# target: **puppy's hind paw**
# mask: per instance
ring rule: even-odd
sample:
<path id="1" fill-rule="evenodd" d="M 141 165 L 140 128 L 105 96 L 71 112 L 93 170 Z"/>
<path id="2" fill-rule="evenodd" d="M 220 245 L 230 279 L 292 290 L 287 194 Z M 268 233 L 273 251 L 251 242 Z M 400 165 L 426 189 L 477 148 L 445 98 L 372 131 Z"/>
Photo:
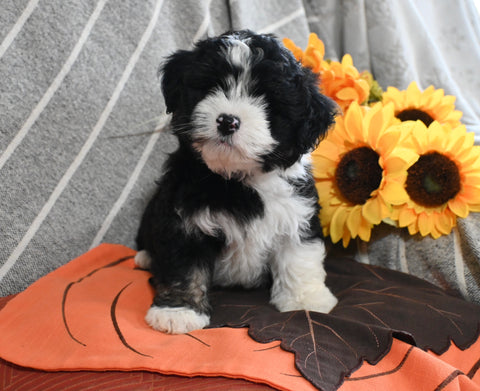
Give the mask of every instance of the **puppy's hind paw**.
<path id="1" fill-rule="evenodd" d="M 152 260 L 149 254 L 146 250 L 140 250 L 135 256 L 134 261 L 136 265 L 137 266 L 142 269 L 150 269 L 151 264 Z"/>
<path id="2" fill-rule="evenodd" d="M 208 314 L 201 314 L 190 308 L 184 307 L 164 307 L 152 306 L 148 311 L 145 320 L 150 326 L 156 330 L 171 334 L 184 334 L 194 330 L 201 329 L 208 325 L 210 321 Z"/>

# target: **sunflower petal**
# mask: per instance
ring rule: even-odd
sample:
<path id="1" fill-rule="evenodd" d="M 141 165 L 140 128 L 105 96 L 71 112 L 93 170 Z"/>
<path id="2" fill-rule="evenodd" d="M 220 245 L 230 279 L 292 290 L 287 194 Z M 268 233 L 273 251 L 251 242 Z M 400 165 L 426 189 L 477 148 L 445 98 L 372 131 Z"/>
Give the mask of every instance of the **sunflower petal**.
<path id="1" fill-rule="evenodd" d="M 433 239 L 437 239 L 442 236 L 442 234 L 434 225 L 431 229 L 430 234 L 431 235 Z"/>
<path id="2" fill-rule="evenodd" d="M 419 232 L 418 225 L 418 220 L 414 220 L 416 221 L 407 227 L 410 235 L 414 235 L 418 233 Z"/>
<path id="3" fill-rule="evenodd" d="M 426 153 L 428 148 L 427 146 L 429 143 L 427 139 L 427 127 L 421 121 L 417 121 L 412 125 L 411 130 L 412 140 L 415 146 L 416 152 L 420 154 Z"/>
<path id="4" fill-rule="evenodd" d="M 302 49 L 295 45 L 293 41 L 292 40 L 288 38 L 284 38 L 283 41 L 284 46 L 292 52 L 295 57 L 298 61 L 301 61 L 303 56 L 303 52 Z"/>
<path id="5" fill-rule="evenodd" d="M 319 179 L 324 178 L 329 178 L 333 176 L 335 172 L 337 162 L 333 161 L 326 157 L 316 155 L 318 156 L 312 156 L 311 165 L 312 163 L 312 169 L 315 177 Z"/>
<path id="6" fill-rule="evenodd" d="M 447 141 L 446 150 L 453 151 L 454 153 L 458 153 L 458 151 L 461 151 L 465 149 L 463 147 L 466 142 L 466 139 L 467 135 L 451 131 L 448 136 Z"/>
<path id="7" fill-rule="evenodd" d="M 391 86 L 389 86 L 385 92 L 383 96 L 383 103 L 384 105 L 391 102 L 395 104 L 399 110 L 403 110 L 403 101 L 404 93 L 395 87 Z"/>
<path id="8" fill-rule="evenodd" d="M 406 171 L 411 165 L 417 161 L 419 156 L 411 149 L 403 148 L 398 148 L 394 156 L 393 154 L 384 161 L 384 165 L 385 175 L 397 175 L 402 173 Z"/>
<path id="9" fill-rule="evenodd" d="M 349 133 L 354 140 L 364 140 L 364 135 L 362 127 L 362 114 L 361 110 L 359 106 L 356 102 L 352 102 L 350 106 L 345 115 L 344 122 L 346 132 Z"/>
<path id="10" fill-rule="evenodd" d="M 318 38 L 317 34 L 313 33 L 312 32 L 309 36 L 308 45 L 313 47 L 321 54 L 322 60 L 325 54 L 325 49 L 323 41 Z"/>
<path id="11" fill-rule="evenodd" d="M 318 156 L 320 156 L 328 159 L 332 161 L 332 162 L 336 162 L 338 160 L 340 151 L 339 152 L 339 147 L 328 139 L 324 139 L 320 144 L 319 147 L 312 152 L 312 158 L 314 159 Z"/>
<path id="12" fill-rule="evenodd" d="M 335 211 L 332 217 L 330 225 L 330 235 L 333 243 L 337 242 L 343 237 L 345 228 L 345 223 L 347 216 L 347 211 L 346 207 L 339 206 Z"/>
<path id="13" fill-rule="evenodd" d="M 401 227 L 405 227 L 410 225 L 416 221 L 417 217 L 415 213 L 412 209 L 408 208 L 405 207 L 400 210 L 398 218 L 400 228 Z"/>
<path id="14" fill-rule="evenodd" d="M 384 119 L 383 110 L 381 110 L 381 105 L 375 105 L 365 116 L 365 128 L 367 129 L 368 135 L 371 145 L 374 149 L 378 148 L 378 144 L 381 132 L 383 131 L 385 126 Z"/>
<path id="15" fill-rule="evenodd" d="M 464 113 L 458 110 L 453 110 L 448 116 L 445 121 L 449 123 L 453 126 L 457 125 L 460 121 Z"/>
<path id="16" fill-rule="evenodd" d="M 357 206 L 352 208 L 348 217 L 346 221 L 346 225 L 348 229 L 350 232 L 352 238 L 354 238 L 358 236 L 358 230 L 360 225 L 361 215 L 361 207 Z"/>
<path id="17" fill-rule="evenodd" d="M 371 235 L 372 225 L 369 223 L 364 219 L 360 219 L 359 223 L 358 236 L 361 239 L 366 242 L 370 241 Z"/>
<path id="18" fill-rule="evenodd" d="M 469 210 L 468 204 L 460 200 L 458 196 L 448 202 L 448 206 L 452 212 L 456 214 L 458 216 L 464 218 L 468 216 Z"/>
<path id="19" fill-rule="evenodd" d="M 395 147 L 398 143 L 401 136 L 401 134 L 400 129 L 396 129 L 391 131 L 387 131 L 380 136 L 380 139 L 378 144 L 378 148 L 381 149 L 382 154 L 386 155 L 390 154 Z"/>
<path id="20" fill-rule="evenodd" d="M 364 218 L 372 224 L 379 224 L 384 216 L 382 216 L 382 208 L 380 202 L 380 201 L 377 196 L 377 198 L 369 199 L 362 207 L 362 213 Z"/>
<path id="21" fill-rule="evenodd" d="M 425 213 L 421 213 L 418 217 L 418 225 L 419 231 L 422 236 L 425 236 L 431 233 L 432 229 L 434 225 L 433 219 L 429 218 L 429 216 Z"/>
<path id="22" fill-rule="evenodd" d="M 477 204 L 469 204 L 469 208 L 471 212 L 480 212 L 480 203 L 475 203 Z"/>
<path id="23" fill-rule="evenodd" d="M 403 184 L 395 181 L 390 181 L 381 191 L 382 197 L 389 203 L 393 205 L 400 205 L 404 203 L 409 199 L 408 194 L 405 189 Z"/>
<path id="24" fill-rule="evenodd" d="M 342 243 L 345 249 L 346 248 L 347 248 L 350 242 L 351 238 L 347 231 L 346 231 L 343 238 L 342 239 Z"/>
<path id="25" fill-rule="evenodd" d="M 358 101 L 359 97 L 359 96 L 358 92 L 353 88 L 351 87 L 347 87 L 340 90 L 336 93 L 336 97 L 339 99 L 344 100 L 354 100 Z"/>
<path id="26" fill-rule="evenodd" d="M 418 87 L 415 81 L 414 81 L 410 83 L 410 84 L 407 88 L 406 94 L 407 98 L 406 105 L 407 103 L 407 107 L 420 107 L 421 92 Z"/>
<path id="27" fill-rule="evenodd" d="M 439 214 L 436 220 L 436 227 L 441 234 L 447 235 L 450 233 L 454 222 L 454 219 L 452 219 L 451 215 L 446 213 L 443 213 Z"/>
<path id="28" fill-rule="evenodd" d="M 443 90 L 439 89 L 435 90 L 434 86 L 430 84 L 430 86 L 426 88 L 423 92 L 420 102 L 421 107 L 431 106 L 439 104 L 443 96 Z"/>
<path id="29" fill-rule="evenodd" d="M 347 66 L 353 66 L 353 60 L 350 54 L 348 54 L 348 53 L 344 55 L 342 59 L 342 65 Z"/>

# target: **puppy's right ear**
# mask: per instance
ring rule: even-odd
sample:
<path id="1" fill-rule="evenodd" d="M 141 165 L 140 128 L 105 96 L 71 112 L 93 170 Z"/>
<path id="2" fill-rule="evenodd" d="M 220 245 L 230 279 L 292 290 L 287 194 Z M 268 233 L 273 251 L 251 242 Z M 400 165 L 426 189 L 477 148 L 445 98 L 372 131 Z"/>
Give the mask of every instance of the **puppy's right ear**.
<path id="1" fill-rule="evenodd" d="M 169 56 L 163 65 L 160 70 L 162 91 L 165 101 L 167 113 L 173 113 L 181 103 L 182 99 L 182 94 L 184 90 L 184 76 L 188 70 L 189 66 L 190 66 L 192 53 L 185 50 L 180 50 Z"/>

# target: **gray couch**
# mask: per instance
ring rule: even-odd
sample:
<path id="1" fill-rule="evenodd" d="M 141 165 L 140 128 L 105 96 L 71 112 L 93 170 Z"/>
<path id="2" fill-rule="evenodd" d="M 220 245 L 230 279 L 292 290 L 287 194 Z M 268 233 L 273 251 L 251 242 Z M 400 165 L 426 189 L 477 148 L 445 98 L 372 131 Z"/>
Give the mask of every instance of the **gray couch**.
<path id="1" fill-rule="evenodd" d="M 231 29 L 247 28 L 291 38 L 299 47 L 305 47 L 309 31 L 314 31 L 324 40 L 328 58 L 339 58 L 346 52 L 351 53 L 358 68 L 371 70 L 383 86 L 393 85 L 402 88 L 415 79 L 425 86 L 432 82 L 452 93 L 457 93 L 459 108 L 464 111 L 467 124 L 476 131 L 475 100 L 470 99 L 472 88 L 458 91 L 461 82 L 475 86 L 478 81 L 469 81 L 467 76 L 476 75 L 478 64 L 473 60 L 464 64 L 465 70 L 452 82 L 453 63 L 445 46 L 457 36 L 464 36 L 453 54 L 463 56 L 466 51 L 474 58 L 479 48 L 468 43 L 479 29 L 471 1 L 463 0 L 451 11 L 447 1 L 423 2 L 421 7 L 399 0 L 340 1 L 332 0 L 145 0 L 138 1 L 102 0 L 65 1 L 5 0 L 0 6 L 0 296 L 19 292 L 41 276 L 103 242 L 120 243 L 133 248 L 139 217 L 154 187 L 166 154 L 176 146 L 168 133 L 152 133 L 165 122 L 164 107 L 156 71 L 165 56 L 177 49 L 190 47 L 195 40 Z M 445 30 L 459 18 L 464 18 L 463 31 L 457 26 L 450 41 L 439 40 L 442 32 L 426 15 L 440 15 L 450 14 L 441 27 Z M 443 72 L 430 72 L 428 68 L 435 59 Z M 416 23 L 414 32 L 404 28 L 407 22 Z M 417 23 L 423 12 L 425 25 Z"/>

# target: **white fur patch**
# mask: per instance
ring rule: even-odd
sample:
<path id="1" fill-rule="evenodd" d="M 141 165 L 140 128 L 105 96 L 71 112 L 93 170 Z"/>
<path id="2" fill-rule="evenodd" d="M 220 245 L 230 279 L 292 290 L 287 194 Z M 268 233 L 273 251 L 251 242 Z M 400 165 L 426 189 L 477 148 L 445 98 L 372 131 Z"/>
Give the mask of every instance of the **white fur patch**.
<path id="1" fill-rule="evenodd" d="M 302 236 L 309 227 L 309 220 L 315 212 L 315 200 L 304 198 L 295 194 L 293 186 L 286 179 L 298 179 L 307 174 L 308 162 L 307 157 L 287 170 L 280 169 L 246 179 L 246 183 L 258 192 L 264 204 L 264 216 L 255 219 L 246 225 L 237 222 L 225 214 L 212 212 L 207 208 L 186 221 L 186 225 L 189 230 L 196 228 L 209 235 L 215 235 L 217 230 L 221 230 L 226 237 L 226 248 L 215 265 L 214 276 L 214 283 L 224 286 L 240 284 L 248 288 L 258 285 L 271 263 L 276 263 L 280 254 L 284 251 L 286 245 L 297 247 L 302 245 Z M 324 252 L 319 250 L 316 259 L 321 268 Z M 313 272 L 319 272 L 317 267 Z"/>
<path id="2" fill-rule="evenodd" d="M 134 261 L 137 266 L 143 269 L 150 269 L 151 264 L 152 260 L 149 254 L 146 250 L 140 250 L 135 256 Z"/>
<path id="3" fill-rule="evenodd" d="M 276 140 L 272 137 L 266 111 L 266 104 L 264 98 L 252 96 L 250 91 L 255 81 L 251 80 L 250 68 L 252 59 L 252 55 L 250 47 L 233 34 L 230 44 L 225 51 L 225 55 L 229 62 L 239 68 L 239 73 L 235 77 L 231 75 L 224 80 L 225 88 L 218 88 L 209 93 L 203 100 L 198 103 L 193 113 L 194 130 L 193 134 L 194 146 L 201 154 L 204 161 L 212 171 L 229 178 L 233 176 L 245 177 L 261 169 L 261 156 L 272 151 L 277 144 Z M 217 127 L 217 118 L 223 114 L 231 115 L 238 118 L 240 122 L 239 129 L 231 135 L 227 136 L 219 134 Z"/>
<path id="4" fill-rule="evenodd" d="M 184 334 L 194 330 L 201 329 L 208 325 L 210 321 L 209 315 L 204 314 L 200 314 L 190 308 L 184 307 L 164 307 L 152 306 L 148 311 L 145 320 L 153 329 L 170 334 Z"/>
<path id="5" fill-rule="evenodd" d="M 226 56 L 230 61 L 234 65 L 244 67 L 248 66 L 250 61 L 251 51 L 250 47 L 244 42 L 240 40 L 234 38 L 230 40 L 231 46 L 228 47 L 227 51 Z"/>
<path id="6" fill-rule="evenodd" d="M 207 209 L 189 219 L 186 223 L 189 229 L 197 228 L 209 235 L 214 235 L 219 228 L 226 236 L 226 248 L 215 266 L 213 283 L 224 286 L 240 284 L 248 288 L 256 286 L 262 281 L 262 277 L 269 267 L 272 271 L 274 282 L 271 295 L 271 301 L 280 311 L 305 310 L 328 312 L 336 305 L 337 300 L 325 285 L 326 274 L 323 267 L 323 261 L 326 253 L 323 241 L 319 239 L 307 241 L 301 240 L 309 226 L 309 221 L 315 212 L 315 200 L 305 198 L 296 194 L 293 187 L 286 179 L 303 179 L 308 173 L 310 161 L 308 154 L 302 160 L 286 170 L 277 170 L 245 179 L 246 183 L 254 188 L 260 195 L 264 203 L 264 216 L 255 219 L 246 225 L 237 222 L 227 215 L 220 213 L 214 213 Z"/>
<path id="7" fill-rule="evenodd" d="M 235 175 L 245 176 L 261 168 L 261 156 L 273 150 L 277 143 L 271 135 L 264 102 L 261 97 L 251 97 L 241 91 L 245 88 L 233 82 L 230 90 L 226 92 L 219 89 L 215 90 L 197 105 L 193 115 L 194 131 L 193 135 L 195 148 L 200 152 L 204 161 L 212 171 L 228 177 Z M 228 114 L 240 118 L 240 127 L 235 133 L 229 136 L 223 136 L 218 133 L 216 120 L 222 114 Z"/>
<path id="8" fill-rule="evenodd" d="M 300 244 L 288 243 L 276 254 L 276 261 L 272 263 L 273 283 L 271 294 L 271 302 L 281 311 L 306 310 L 328 313 L 337 303 L 337 299 L 326 286 L 324 281 L 326 276 L 323 266 L 323 260 L 325 256 L 325 247 L 323 241 L 317 240 Z"/>

